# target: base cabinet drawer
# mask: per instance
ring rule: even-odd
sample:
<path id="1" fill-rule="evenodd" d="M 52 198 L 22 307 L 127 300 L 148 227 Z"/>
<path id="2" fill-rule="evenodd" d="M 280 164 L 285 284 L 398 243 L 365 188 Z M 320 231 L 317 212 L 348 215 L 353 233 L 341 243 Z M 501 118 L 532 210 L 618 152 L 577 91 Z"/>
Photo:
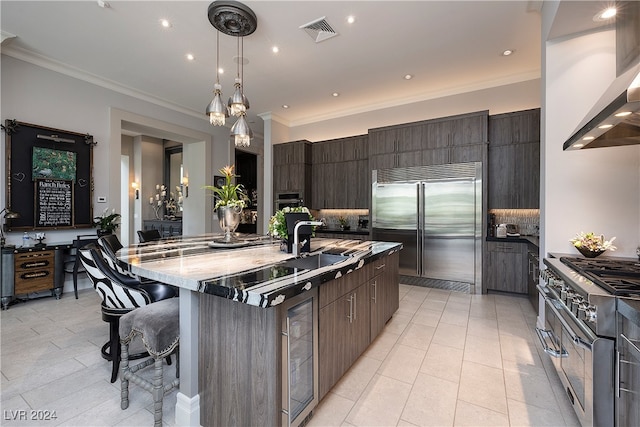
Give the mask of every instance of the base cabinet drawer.
<path id="1" fill-rule="evenodd" d="M 507 292 L 526 294 L 528 293 L 528 285 L 527 270 L 528 256 L 527 245 L 523 243 L 511 242 L 487 242 L 487 262 L 486 289 Z"/>
<path id="2" fill-rule="evenodd" d="M 38 252 L 22 253 L 16 254 L 14 258 L 14 272 L 15 294 L 26 294 L 46 290 L 50 290 L 54 288 L 55 277 L 54 250 L 47 250 Z"/>

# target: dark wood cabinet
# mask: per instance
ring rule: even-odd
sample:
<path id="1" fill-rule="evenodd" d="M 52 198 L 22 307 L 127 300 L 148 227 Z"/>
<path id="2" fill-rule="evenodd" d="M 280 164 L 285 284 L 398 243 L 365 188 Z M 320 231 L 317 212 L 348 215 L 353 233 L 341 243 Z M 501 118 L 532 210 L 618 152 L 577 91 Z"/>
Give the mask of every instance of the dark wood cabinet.
<path id="1" fill-rule="evenodd" d="M 528 257 L 527 243 L 509 242 L 502 242 L 488 241 L 487 246 L 486 273 L 485 278 L 485 289 L 490 290 L 526 294 L 528 293 L 528 279 L 527 275 Z"/>
<path id="2" fill-rule="evenodd" d="M 369 130 L 370 150 L 370 170 L 443 164 L 452 163 L 483 161 L 485 151 L 488 138 L 488 111 L 472 113 L 429 120 L 413 123 L 374 129 Z"/>
<path id="3" fill-rule="evenodd" d="M 298 193 L 303 200 L 311 200 L 312 192 L 311 184 L 312 178 L 311 162 L 312 164 L 311 142 L 304 140 L 281 144 L 277 144 L 273 146 L 273 185 L 274 197 L 281 193 Z"/>
<path id="4" fill-rule="evenodd" d="M 370 178 L 368 174 L 368 135 L 357 136 L 314 143 L 312 147 L 312 197 L 311 207 L 317 209 L 330 208 L 365 209 L 369 208 L 370 192 Z"/>
<path id="5" fill-rule="evenodd" d="M 488 209 L 539 209 L 540 181 L 540 109 L 535 109 L 518 112 L 489 116 L 488 183 Z"/>

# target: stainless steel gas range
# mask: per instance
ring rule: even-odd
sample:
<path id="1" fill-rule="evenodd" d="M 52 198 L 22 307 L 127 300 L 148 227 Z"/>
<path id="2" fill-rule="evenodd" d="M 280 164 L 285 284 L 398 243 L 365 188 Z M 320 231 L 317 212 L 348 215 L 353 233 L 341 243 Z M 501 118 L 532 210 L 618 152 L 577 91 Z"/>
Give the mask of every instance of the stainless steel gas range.
<path id="1" fill-rule="evenodd" d="M 545 350 L 551 357 L 568 396 L 580 421 L 583 426 L 607 426 L 616 425 L 616 406 L 620 413 L 631 395 L 637 399 L 639 395 L 623 391 L 632 382 L 637 389 L 638 383 L 619 375 L 630 370 L 620 369 L 619 338 L 620 320 L 617 314 L 620 301 L 640 299 L 640 263 L 627 259 L 600 258 L 592 259 L 569 256 L 561 256 L 543 259 L 547 268 L 540 272 L 546 286 L 537 286 L 545 302 L 545 328 L 536 330 Z M 626 400 L 618 398 L 622 394 Z"/>

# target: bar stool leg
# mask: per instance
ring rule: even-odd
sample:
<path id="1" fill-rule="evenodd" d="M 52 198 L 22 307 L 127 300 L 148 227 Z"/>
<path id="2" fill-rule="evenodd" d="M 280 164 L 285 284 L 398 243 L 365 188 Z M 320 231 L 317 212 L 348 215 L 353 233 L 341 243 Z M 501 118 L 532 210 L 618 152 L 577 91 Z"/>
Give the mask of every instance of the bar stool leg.
<path id="1" fill-rule="evenodd" d="M 163 383 L 163 358 L 154 358 L 154 368 L 155 368 L 153 380 L 153 391 L 152 391 L 154 402 L 154 427 L 162 427 L 162 412 L 164 392 Z"/>
<path id="2" fill-rule="evenodd" d="M 129 401 L 128 397 L 129 393 L 129 382 L 125 373 L 129 368 L 129 363 L 128 344 L 123 344 L 121 347 L 121 368 L 122 366 L 121 375 L 121 409 L 127 409 L 129 405 Z"/>

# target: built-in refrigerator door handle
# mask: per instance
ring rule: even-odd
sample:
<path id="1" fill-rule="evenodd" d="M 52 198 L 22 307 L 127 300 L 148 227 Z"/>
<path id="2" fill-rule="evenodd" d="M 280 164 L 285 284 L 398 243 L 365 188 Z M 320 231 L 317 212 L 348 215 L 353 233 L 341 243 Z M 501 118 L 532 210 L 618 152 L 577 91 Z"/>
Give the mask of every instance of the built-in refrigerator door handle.
<path id="1" fill-rule="evenodd" d="M 416 210 L 417 216 L 416 239 L 416 245 L 417 249 L 416 252 L 417 256 L 416 265 L 416 274 L 418 277 L 422 276 L 422 267 L 423 245 L 423 224 L 422 209 L 423 183 L 420 182 L 416 183 L 417 198 L 416 196 L 417 203 Z"/>

